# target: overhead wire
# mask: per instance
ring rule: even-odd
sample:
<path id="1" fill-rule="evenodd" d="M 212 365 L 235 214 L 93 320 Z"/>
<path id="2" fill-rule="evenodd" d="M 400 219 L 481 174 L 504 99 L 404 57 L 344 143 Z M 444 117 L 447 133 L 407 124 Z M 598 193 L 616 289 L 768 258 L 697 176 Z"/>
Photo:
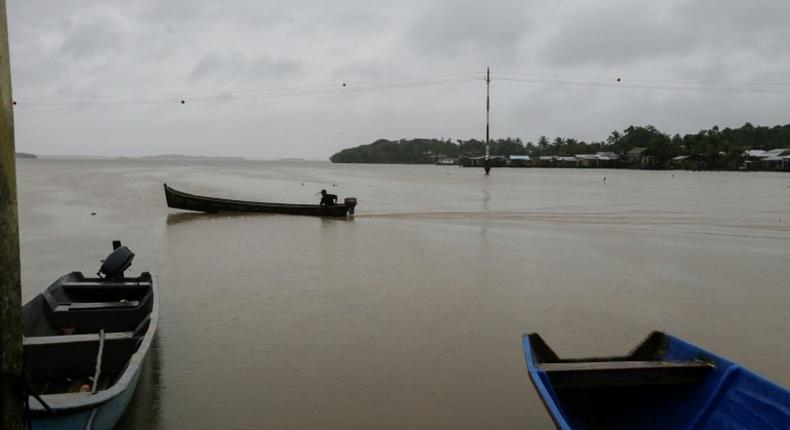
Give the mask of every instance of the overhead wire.
<path id="1" fill-rule="evenodd" d="M 417 78 L 408 78 L 384 81 L 345 82 L 332 84 L 253 89 L 211 91 L 199 92 L 175 92 L 167 94 L 150 94 L 127 96 L 99 96 L 63 98 L 37 96 L 17 98 L 14 104 L 35 107 L 62 106 L 95 106 L 165 104 L 192 102 L 198 103 L 243 100 L 250 100 L 281 97 L 340 94 L 382 90 L 415 87 L 420 87 L 450 84 L 477 80 L 482 73 L 461 73 L 457 74 L 435 75 Z"/>
<path id="2" fill-rule="evenodd" d="M 624 79 L 620 77 L 595 77 L 560 75 L 553 75 L 498 73 L 494 73 L 494 79 L 501 81 L 509 81 L 542 84 L 549 84 L 573 86 L 606 87 L 636 89 L 685 91 L 683 90 L 722 92 L 749 93 L 790 93 L 790 83 L 729 82 L 710 82 L 698 81 L 694 82 L 649 80 L 639 79 Z"/>
<path id="3" fill-rule="evenodd" d="M 106 95 L 63 97 L 37 96 L 24 96 L 14 100 L 14 105 L 29 107 L 152 105 L 162 104 L 211 103 L 291 97 L 338 95 L 395 89 L 445 85 L 484 80 L 484 72 L 457 73 L 377 81 L 352 81 L 327 84 L 245 89 L 231 89 L 208 91 L 192 91 L 126 95 Z M 621 77 L 581 76 L 555 74 L 492 72 L 493 81 L 518 82 L 533 84 L 670 91 L 692 91 L 767 94 L 790 94 L 790 82 L 776 82 L 770 83 L 750 82 L 680 81 L 634 79 L 625 79 Z"/>

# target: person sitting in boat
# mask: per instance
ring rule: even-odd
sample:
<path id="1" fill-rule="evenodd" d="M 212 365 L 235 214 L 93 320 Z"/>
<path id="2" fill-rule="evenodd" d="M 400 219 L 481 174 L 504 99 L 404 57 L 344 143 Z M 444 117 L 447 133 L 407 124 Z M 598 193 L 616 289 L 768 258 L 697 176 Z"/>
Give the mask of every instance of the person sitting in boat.
<path id="1" fill-rule="evenodd" d="M 322 197 L 320 203 L 321 206 L 328 206 L 336 204 L 337 199 L 337 195 L 327 193 L 325 189 L 321 190 L 321 192 Z"/>

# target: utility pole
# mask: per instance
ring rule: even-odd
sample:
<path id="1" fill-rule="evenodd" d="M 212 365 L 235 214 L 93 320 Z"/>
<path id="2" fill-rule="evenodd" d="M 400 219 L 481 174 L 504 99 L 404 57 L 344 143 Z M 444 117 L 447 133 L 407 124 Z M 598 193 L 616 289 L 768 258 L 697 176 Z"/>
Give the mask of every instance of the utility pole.
<path id="1" fill-rule="evenodd" d="M 484 166 L 485 174 L 489 175 L 491 167 L 490 153 L 489 149 L 490 139 L 489 134 L 490 124 L 489 120 L 490 114 L 490 67 L 487 67 L 486 80 L 486 136 L 485 153 Z"/>
<path id="2" fill-rule="evenodd" d="M 23 430 L 23 395 L 21 387 L 22 363 L 21 302 L 19 241 L 13 121 L 13 114 L 7 21 L 5 0 L 0 0 L 0 415 L 0 428 L 7 430 Z"/>

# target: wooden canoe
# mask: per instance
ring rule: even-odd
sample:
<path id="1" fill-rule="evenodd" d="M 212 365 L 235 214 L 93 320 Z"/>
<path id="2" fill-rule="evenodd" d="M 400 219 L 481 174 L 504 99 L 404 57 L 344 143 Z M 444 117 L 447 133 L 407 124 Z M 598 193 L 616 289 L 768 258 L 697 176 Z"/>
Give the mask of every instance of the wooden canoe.
<path id="1" fill-rule="evenodd" d="M 324 206 L 313 204 L 292 204 L 244 201 L 201 196 L 190 194 L 176 190 L 164 183 L 164 189 L 168 207 L 178 209 L 211 213 L 230 212 L 265 213 L 300 215 L 328 217 L 343 217 L 354 214 L 354 210 L 357 202 L 355 198 L 346 198 L 343 204 Z"/>
<path id="2" fill-rule="evenodd" d="M 659 332 L 653 332 L 627 356 L 562 359 L 535 333 L 523 336 L 523 346 L 529 377 L 559 430 L 681 429 L 708 430 L 720 429 L 741 430 L 790 430 L 790 391 L 736 364 L 678 338 Z"/>
<path id="3" fill-rule="evenodd" d="M 28 392 L 30 428 L 41 430 L 77 429 L 84 430 L 112 429 L 123 414 L 135 390 L 144 360 L 149 350 L 156 331 L 158 319 L 158 296 L 153 277 L 147 271 L 136 277 L 123 277 L 122 267 L 119 276 L 111 278 L 88 277 L 78 272 L 72 272 L 61 277 L 23 306 L 23 324 L 24 376 Z"/>

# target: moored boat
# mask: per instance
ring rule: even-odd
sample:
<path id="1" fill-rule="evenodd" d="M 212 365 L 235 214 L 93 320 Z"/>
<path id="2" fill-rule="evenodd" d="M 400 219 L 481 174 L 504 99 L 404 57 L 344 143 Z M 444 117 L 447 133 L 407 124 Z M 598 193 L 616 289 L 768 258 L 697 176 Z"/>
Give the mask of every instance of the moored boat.
<path id="1" fill-rule="evenodd" d="M 357 202 L 356 198 L 346 198 L 343 204 L 328 205 L 324 206 L 315 204 L 294 204 L 244 201 L 201 196 L 191 194 L 176 190 L 164 183 L 164 188 L 168 207 L 178 209 L 212 213 L 229 212 L 267 213 L 335 217 L 344 217 L 348 215 L 353 215 Z"/>
<path id="2" fill-rule="evenodd" d="M 659 332 L 654 332 L 626 356 L 562 359 L 535 333 L 523 336 L 523 347 L 530 378 L 557 428 L 561 430 L 628 429 L 673 429 L 790 430 L 790 391 L 734 363 L 678 338 Z"/>
<path id="3" fill-rule="evenodd" d="M 134 254 L 118 242 L 114 242 L 115 250 L 105 259 L 98 276 L 88 277 L 79 272 L 72 272 L 61 277 L 23 306 L 23 327 L 24 377 L 28 398 L 28 417 L 31 429 L 38 430 L 80 429 L 85 430 L 111 429 L 123 414 L 135 390 L 144 360 L 149 350 L 156 331 L 158 319 L 158 298 L 156 285 L 150 273 L 144 272 L 136 277 L 125 277 L 124 272 L 131 264 Z"/>

